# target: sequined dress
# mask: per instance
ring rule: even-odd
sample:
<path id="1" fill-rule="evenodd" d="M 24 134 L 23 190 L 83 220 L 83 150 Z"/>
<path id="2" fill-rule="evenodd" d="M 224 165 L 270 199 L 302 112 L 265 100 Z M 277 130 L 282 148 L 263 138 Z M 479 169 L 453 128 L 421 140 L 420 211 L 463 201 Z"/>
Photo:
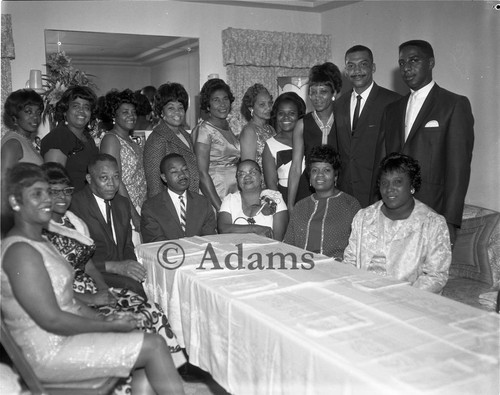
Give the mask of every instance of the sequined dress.
<path id="1" fill-rule="evenodd" d="M 1 278 L 2 316 L 11 333 L 38 377 L 43 381 L 52 381 L 56 382 L 82 380 L 92 378 L 110 376 L 127 377 L 134 366 L 142 346 L 143 338 L 143 333 L 138 331 L 126 333 L 87 333 L 69 336 L 58 335 L 50 333 L 39 327 L 19 304 L 15 298 L 8 278 L 2 267 Z M 17 242 L 24 242 L 29 244 L 42 255 L 45 267 L 52 283 L 56 300 L 62 310 L 78 315 L 79 309 L 73 297 L 73 268 L 52 246 L 49 242 L 38 242 L 19 236 L 12 236 L 3 240 L 2 251 L 2 257 L 11 245 Z"/>

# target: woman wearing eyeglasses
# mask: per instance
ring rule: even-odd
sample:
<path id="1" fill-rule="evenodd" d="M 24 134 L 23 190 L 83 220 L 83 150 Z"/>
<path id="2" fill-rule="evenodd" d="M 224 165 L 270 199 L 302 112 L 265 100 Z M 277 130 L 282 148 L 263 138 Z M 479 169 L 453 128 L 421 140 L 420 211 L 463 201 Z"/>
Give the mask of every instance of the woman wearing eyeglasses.
<path id="1" fill-rule="evenodd" d="M 90 88 L 82 86 L 72 86 L 66 90 L 56 106 L 56 119 L 58 123 L 57 127 L 48 133 L 41 141 L 41 154 L 46 162 L 56 162 L 62 164 L 66 169 L 73 185 L 77 191 L 82 189 L 85 185 L 85 178 L 87 170 L 87 166 L 92 156 L 98 154 L 98 150 L 93 139 L 90 134 L 88 129 L 88 125 L 95 117 L 97 102 L 97 98 L 95 94 Z"/>
<path id="2" fill-rule="evenodd" d="M 71 202 L 74 189 L 71 185 L 66 171 L 60 164 L 52 162 L 41 165 L 49 182 L 49 191 L 52 198 L 52 210 L 51 219 L 43 234 L 67 261 L 72 265 L 74 272 L 73 288 L 75 292 L 75 297 L 87 305 L 98 307 L 101 313 L 108 315 L 118 312 L 127 312 L 141 317 L 143 328 L 146 332 L 157 333 L 163 336 L 170 348 L 174 362 L 178 366 L 184 363 L 185 359 L 166 318 L 160 308 L 145 301 L 142 297 L 127 289 L 110 289 L 99 271 L 95 266 L 91 258 L 95 250 L 95 243 L 89 236 L 88 228 L 84 221 L 68 210 Z"/>
<path id="3" fill-rule="evenodd" d="M 262 190 L 261 184 L 262 178 L 262 173 L 260 167 L 255 161 L 249 159 L 240 162 L 237 167 L 236 176 L 239 191 L 228 195 L 223 200 L 218 216 L 218 227 L 219 233 L 254 233 L 281 241 L 285 233 L 288 221 L 288 212 L 282 196 L 279 192 L 270 190 Z"/>

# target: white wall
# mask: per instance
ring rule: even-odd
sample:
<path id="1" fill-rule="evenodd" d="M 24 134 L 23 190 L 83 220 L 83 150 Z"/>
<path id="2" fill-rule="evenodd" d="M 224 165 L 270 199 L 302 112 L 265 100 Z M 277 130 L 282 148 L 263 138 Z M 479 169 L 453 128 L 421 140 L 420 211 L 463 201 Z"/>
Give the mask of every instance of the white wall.
<path id="1" fill-rule="evenodd" d="M 405 94 L 407 90 L 401 81 L 397 64 L 399 44 L 410 39 L 423 39 L 429 41 L 434 47 L 436 62 L 433 75 L 439 85 L 456 93 L 467 96 L 471 102 L 475 121 L 475 145 L 473 153 L 471 180 L 465 202 L 500 211 L 500 73 L 498 67 L 500 60 L 499 40 L 500 36 L 500 11 L 494 11 L 492 2 L 457 2 L 453 1 L 439 2 L 400 2 L 375 1 L 359 3 L 326 12 L 322 14 L 322 33 L 332 35 L 332 55 L 335 63 L 342 67 L 345 51 L 354 44 L 364 44 L 373 50 L 377 69 L 374 79 L 381 85 Z"/>
<path id="2" fill-rule="evenodd" d="M 167 82 L 177 82 L 183 85 L 187 92 L 190 98 L 189 107 L 186 116 L 186 123 L 192 128 L 196 125 L 199 109 L 196 103 L 196 99 L 199 94 L 200 86 L 200 78 L 198 70 L 199 64 L 199 52 L 195 51 L 162 63 L 151 68 L 151 84 L 157 88 L 161 85 Z"/>
<path id="3" fill-rule="evenodd" d="M 319 14 L 219 5 L 211 5 L 164 0 L 159 1 L 5 1 L 1 3 L 3 13 L 12 14 L 12 20 L 16 57 L 12 64 L 12 81 L 14 90 L 24 86 L 29 74 L 29 69 L 40 69 L 45 62 L 44 29 L 124 33 L 175 36 L 200 38 L 200 85 L 205 82 L 209 74 L 216 73 L 223 79 L 226 75 L 222 62 L 222 44 L 221 31 L 229 27 L 262 30 L 314 33 L 321 33 L 321 18 Z"/>

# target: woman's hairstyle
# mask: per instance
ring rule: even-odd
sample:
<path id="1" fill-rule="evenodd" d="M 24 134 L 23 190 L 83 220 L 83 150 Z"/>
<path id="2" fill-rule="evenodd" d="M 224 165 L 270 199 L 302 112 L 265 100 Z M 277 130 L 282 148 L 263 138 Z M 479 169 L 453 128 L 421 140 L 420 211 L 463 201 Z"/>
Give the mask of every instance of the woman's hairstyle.
<path id="1" fill-rule="evenodd" d="M 342 85 L 342 78 L 341 73 L 338 67 L 334 64 L 330 62 L 327 62 L 322 64 L 313 66 L 310 70 L 309 74 L 308 81 L 309 88 L 316 85 L 321 85 L 323 84 L 328 86 L 332 89 L 333 93 L 337 93 L 341 91 Z"/>
<path id="2" fill-rule="evenodd" d="M 35 164 L 24 162 L 19 162 L 11 168 L 7 170 L 5 181 L 6 197 L 13 196 L 18 202 L 22 202 L 22 193 L 25 188 L 27 188 L 40 181 L 46 182 L 47 180 L 45 174 L 41 168 Z"/>
<path id="3" fill-rule="evenodd" d="M 173 82 L 168 82 L 161 85 L 157 90 L 154 96 L 154 102 L 155 112 L 157 116 L 161 116 L 162 112 L 164 106 L 170 102 L 175 102 L 177 101 L 181 103 L 185 112 L 188 109 L 189 97 L 187 92 L 181 84 Z"/>
<path id="4" fill-rule="evenodd" d="M 134 94 L 135 99 L 136 103 L 136 112 L 137 116 L 145 116 L 149 115 L 152 111 L 152 107 L 147 97 L 138 91 L 137 90 Z"/>
<path id="5" fill-rule="evenodd" d="M 260 174 L 262 174 L 262 170 L 259 165 L 255 160 L 249 159 L 244 159 L 246 160 L 242 160 L 238 161 L 237 166 L 237 171 L 239 170 L 242 165 L 246 163 L 250 163 L 254 165 L 254 167 L 258 170 Z"/>
<path id="6" fill-rule="evenodd" d="M 5 125 L 12 129 L 16 129 L 16 120 L 19 116 L 19 112 L 23 110 L 26 106 L 31 105 L 35 105 L 39 107 L 40 111 L 43 111 L 44 105 L 42 97 L 32 89 L 19 89 L 19 90 L 12 92 L 7 98 L 4 105 L 4 111 L 3 118 Z"/>
<path id="7" fill-rule="evenodd" d="M 233 103 L 235 99 L 233 94 L 229 86 L 222 79 L 214 78 L 216 79 L 211 79 L 206 82 L 203 86 L 200 92 L 200 109 L 207 112 L 209 111 L 210 101 L 212 94 L 218 90 L 222 90 L 226 92 L 231 104 Z"/>
<path id="8" fill-rule="evenodd" d="M 260 93 L 264 93 L 269 95 L 272 101 L 272 96 L 267 89 L 261 83 L 256 83 L 247 89 L 242 99 L 241 107 L 240 109 L 241 113 L 247 121 L 250 121 L 252 117 L 252 113 L 250 109 L 255 105 L 255 101 L 257 97 Z"/>
<path id="9" fill-rule="evenodd" d="M 136 100 L 133 91 L 129 89 L 126 89 L 121 92 L 115 89 L 109 92 L 105 95 L 103 115 L 108 119 L 114 119 L 119 108 L 123 104 L 130 104 L 136 107 Z"/>
<path id="10" fill-rule="evenodd" d="M 50 185 L 51 184 L 65 184 L 69 186 L 73 186 L 72 185 L 70 178 L 64 166 L 59 163 L 55 162 L 47 162 L 43 164 L 42 163 L 41 168 L 45 174 Z"/>
<path id="11" fill-rule="evenodd" d="M 60 100 L 57 102 L 56 107 L 55 118 L 57 122 L 64 121 L 65 113 L 68 111 L 70 102 L 71 102 L 79 98 L 88 101 L 90 105 L 91 110 L 91 114 L 90 123 L 95 119 L 97 104 L 97 96 L 90 87 L 84 86 L 71 86 L 64 92 Z"/>
<path id="12" fill-rule="evenodd" d="M 310 172 L 311 165 L 314 163 L 329 163 L 336 172 L 341 168 L 341 164 L 340 157 L 336 150 L 330 145 L 322 145 L 313 147 L 308 155 L 306 155 L 306 167 L 308 172 Z"/>
<path id="13" fill-rule="evenodd" d="M 304 115 L 306 111 L 306 105 L 304 101 L 297 93 L 293 92 L 285 92 L 278 96 L 276 100 L 273 105 L 270 122 L 271 126 L 273 126 L 276 131 L 277 129 L 277 115 L 280 105 L 287 103 L 292 103 L 296 106 L 297 110 L 298 119 L 301 119 Z"/>
<path id="14" fill-rule="evenodd" d="M 377 189 L 379 189 L 380 183 L 380 179 L 383 173 L 397 172 L 407 174 L 410 181 L 410 185 L 414 188 L 416 192 L 420 189 L 421 183 L 421 179 L 420 166 L 417 160 L 409 156 L 394 152 L 384 157 L 380 163 L 377 181 Z"/>

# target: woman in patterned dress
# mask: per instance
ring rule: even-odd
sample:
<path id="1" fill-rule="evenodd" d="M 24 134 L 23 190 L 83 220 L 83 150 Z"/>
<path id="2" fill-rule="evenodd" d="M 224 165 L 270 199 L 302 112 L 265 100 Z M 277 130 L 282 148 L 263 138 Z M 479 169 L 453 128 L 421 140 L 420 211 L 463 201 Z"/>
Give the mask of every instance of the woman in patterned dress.
<path id="1" fill-rule="evenodd" d="M 165 190 L 165 186 L 162 181 L 160 174 L 160 163 L 165 156 L 171 153 L 176 153 L 182 156 L 185 160 L 190 173 L 190 181 L 189 190 L 194 193 L 199 193 L 199 174 L 197 162 L 194 151 L 194 147 L 190 134 L 184 129 L 185 121 L 185 114 L 188 108 L 189 101 L 189 97 L 187 92 L 181 84 L 168 82 L 160 86 L 156 92 L 154 101 L 155 111 L 160 118 L 159 123 L 154 127 L 153 131 L 146 141 L 144 152 L 144 166 L 146 173 L 148 196 L 150 198 Z"/>
<path id="2" fill-rule="evenodd" d="M 183 394 L 183 388 L 164 339 L 159 335 L 137 331 L 138 317 L 127 313 L 117 314 L 105 317 L 74 298 L 72 286 L 73 268 L 53 247 L 41 233 L 51 219 L 52 201 L 48 183 L 42 170 L 34 164 L 18 163 L 8 173 L 6 179 L 6 195 L 14 214 L 15 224 L 2 243 L 2 259 L 1 276 L 2 318 L 37 376 L 43 381 L 73 381 L 109 376 L 127 377 L 132 370 L 134 377 L 133 385 L 134 393 L 141 393 L 147 388 L 159 394 Z"/>
<path id="3" fill-rule="evenodd" d="M 100 152 L 109 154 L 116 158 L 121 176 L 121 181 L 118 193 L 128 199 L 131 204 L 131 214 L 134 230 L 139 232 L 140 226 L 140 209 L 146 197 L 146 182 L 143 164 L 143 150 L 137 143 L 133 141 L 130 135 L 134 128 L 136 123 L 136 102 L 134 94 L 131 90 L 127 89 L 121 92 L 113 90 L 106 94 L 105 99 L 105 114 L 112 119 L 114 125 L 112 129 L 106 133 L 100 144 Z"/>
<path id="4" fill-rule="evenodd" d="M 193 138 L 195 142 L 195 149 L 200 175 L 200 188 L 203 194 L 209 199 L 216 210 L 220 209 L 222 199 L 228 194 L 237 191 L 236 172 L 236 166 L 240 156 L 240 144 L 238 139 L 232 131 L 227 120 L 234 98 L 229 86 L 222 79 L 210 79 L 204 84 L 200 93 L 200 109 L 209 113 L 208 119 L 200 124 L 193 133 Z"/>
<path id="5" fill-rule="evenodd" d="M 271 117 L 271 113 L 273 104 L 273 100 L 267 89 L 262 85 L 258 83 L 248 88 L 242 100 L 241 109 L 242 114 L 248 122 L 243 129 L 240 135 L 241 155 L 241 160 L 251 159 L 258 163 L 260 168 L 262 168 L 262 154 L 267 140 L 276 134 L 274 128 L 268 123 Z"/>

